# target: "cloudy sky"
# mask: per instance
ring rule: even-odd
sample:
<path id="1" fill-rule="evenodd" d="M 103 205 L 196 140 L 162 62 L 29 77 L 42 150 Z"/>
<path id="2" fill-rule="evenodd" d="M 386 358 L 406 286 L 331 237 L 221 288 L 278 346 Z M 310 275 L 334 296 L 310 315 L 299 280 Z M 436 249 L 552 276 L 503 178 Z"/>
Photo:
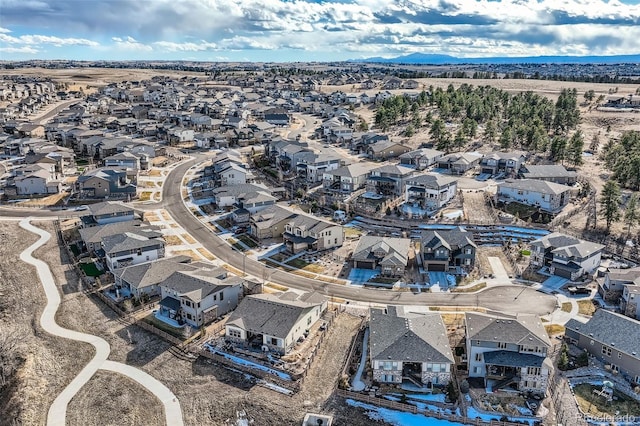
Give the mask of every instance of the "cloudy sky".
<path id="1" fill-rule="evenodd" d="M 146 59 L 221 61 L 326 61 L 379 56 L 390 57 L 416 52 L 454 55 L 461 57 L 562 55 L 607 55 L 640 53 L 640 0 L 275 0 L 0 0 L 0 60 L 43 59 L 113 60 Z"/>

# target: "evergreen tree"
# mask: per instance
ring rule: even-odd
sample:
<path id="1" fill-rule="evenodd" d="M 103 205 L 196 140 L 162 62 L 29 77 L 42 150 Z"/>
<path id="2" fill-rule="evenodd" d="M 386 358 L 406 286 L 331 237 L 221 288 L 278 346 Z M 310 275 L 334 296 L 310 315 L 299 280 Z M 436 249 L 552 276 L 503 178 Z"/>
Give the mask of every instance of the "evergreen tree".
<path id="1" fill-rule="evenodd" d="M 436 144 L 440 144 L 446 129 L 443 120 L 439 119 L 434 120 L 430 128 L 430 136 L 432 141 Z"/>
<path id="2" fill-rule="evenodd" d="M 567 145 L 567 141 L 566 137 L 562 136 L 555 136 L 551 142 L 551 156 L 554 161 L 561 161 L 563 162 L 566 157 Z"/>
<path id="3" fill-rule="evenodd" d="M 640 212 L 638 209 L 638 194 L 633 194 L 628 201 L 625 210 L 624 219 L 625 223 L 628 227 L 628 235 L 631 232 L 631 228 L 640 222 Z"/>
<path id="4" fill-rule="evenodd" d="M 513 131 L 510 127 L 506 127 L 503 131 L 500 138 L 500 145 L 502 149 L 510 149 L 513 143 Z"/>
<path id="5" fill-rule="evenodd" d="M 610 230 L 610 227 L 612 223 L 620 219 L 620 205 L 621 195 L 619 186 L 615 180 L 608 180 L 603 189 L 601 195 L 600 203 L 603 210 L 603 215 L 606 221 L 606 228 L 607 234 Z"/>
<path id="6" fill-rule="evenodd" d="M 573 134 L 569 142 L 567 152 L 567 158 L 572 165 L 577 166 L 582 165 L 583 161 L 584 139 L 581 131 L 579 130 Z"/>

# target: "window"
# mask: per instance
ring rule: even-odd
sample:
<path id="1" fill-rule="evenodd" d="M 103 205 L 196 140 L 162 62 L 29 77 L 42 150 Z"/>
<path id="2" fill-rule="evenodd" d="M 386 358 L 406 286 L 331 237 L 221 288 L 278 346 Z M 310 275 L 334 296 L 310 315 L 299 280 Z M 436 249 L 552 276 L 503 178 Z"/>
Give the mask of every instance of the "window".
<path id="1" fill-rule="evenodd" d="M 602 354 L 607 356 L 610 357 L 612 352 L 611 347 L 610 347 L 603 345 L 602 348 Z"/>
<path id="2" fill-rule="evenodd" d="M 433 367 L 432 371 L 436 373 L 440 372 L 441 370 L 441 364 L 433 364 Z"/>
<path id="3" fill-rule="evenodd" d="M 213 299 L 215 301 L 217 301 L 217 294 L 214 294 Z"/>
<path id="4" fill-rule="evenodd" d="M 480 373 L 480 369 L 481 371 L 480 367 L 473 367 L 473 373 Z"/>
<path id="5" fill-rule="evenodd" d="M 188 320 L 192 320 L 192 315 L 190 313 L 186 313 L 188 314 L 186 315 Z"/>
<path id="6" fill-rule="evenodd" d="M 618 352 L 618 359 L 622 359 L 622 353 L 620 352 Z"/>
<path id="7" fill-rule="evenodd" d="M 482 362 L 482 353 L 477 353 L 475 356 L 475 360 L 481 362 Z"/>
<path id="8" fill-rule="evenodd" d="M 540 375 L 541 371 L 540 367 L 528 367 L 527 370 L 527 374 L 532 375 Z"/>
<path id="9" fill-rule="evenodd" d="M 501 349 L 506 349 L 507 347 L 507 343 L 505 342 L 498 342 L 498 348 Z"/>
<path id="10" fill-rule="evenodd" d="M 228 332 L 229 337 L 242 338 L 242 334 L 240 330 L 233 329 L 229 329 Z"/>
<path id="11" fill-rule="evenodd" d="M 271 345 L 277 346 L 278 344 L 278 339 L 276 338 L 271 338 L 270 340 Z"/>
<path id="12" fill-rule="evenodd" d="M 616 364 L 611 364 L 611 370 L 616 373 L 619 373 L 619 366 L 615 365 Z"/>
<path id="13" fill-rule="evenodd" d="M 307 321 L 307 325 L 310 325 L 311 323 L 312 318 L 310 317 L 308 317 Z"/>
<path id="14" fill-rule="evenodd" d="M 223 301 L 224 299 L 224 293 L 222 290 L 220 293 L 220 301 Z"/>

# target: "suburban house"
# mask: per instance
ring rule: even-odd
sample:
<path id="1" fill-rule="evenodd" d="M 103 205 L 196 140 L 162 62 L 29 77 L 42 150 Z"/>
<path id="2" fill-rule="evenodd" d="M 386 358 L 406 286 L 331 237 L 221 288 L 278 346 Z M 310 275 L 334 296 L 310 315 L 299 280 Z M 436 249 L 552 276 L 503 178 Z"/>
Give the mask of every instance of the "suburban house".
<path id="1" fill-rule="evenodd" d="M 128 197 L 135 197 L 137 190 L 135 182 L 137 175 L 133 176 L 129 175 L 126 168 L 116 168 L 104 167 L 87 171 L 77 178 L 76 184 L 78 192 L 83 196 L 89 198 Z"/>
<path id="2" fill-rule="evenodd" d="M 494 175 L 500 173 L 505 173 L 505 175 L 515 176 L 526 159 L 528 155 L 524 152 L 517 151 L 513 152 L 495 152 L 484 156 L 480 162 L 481 173 L 484 173 Z"/>
<path id="3" fill-rule="evenodd" d="M 141 156 L 125 151 L 109 156 L 104 159 L 104 166 L 108 167 L 112 167 L 127 168 L 135 170 L 139 170 L 143 169 L 141 165 Z M 148 165 L 148 159 L 144 162 Z"/>
<path id="4" fill-rule="evenodd" d="M 159 238 L 150 238 L 142 234 L 131 231 L 102 238 L 101 249 L 104 255 L 107 266 L 112 273 L 117 269 L 136 264 L 156 260 L 164 257 L 165 251 L 165 244 L 163 240 Z"/>
<path id="5" fill-rule="evenodd" d="M 384 141 L 379 141 L 368 146 L 367 147 L 366 151 L 370 158 L 377 160 L 386 160 L 397 157 L 410 151 L 410 148 L 406 146 L 399 143 L 388 140 Z"/>
<path id="6" fill-rule="evenodd" d="M 327 299 L 318 293 L 313 292 L 300 295 L 292 291 L 279 294 L 259 294 L 246 296 L 230 316 L 225 325 L 225 338 L 242 345 L 259 347 L 264 351 L 272 351 L 282 355 L 289 353 L 298 341 L 305 338 L 327 309 Z"/>
<path id="7" fill-rule="evenodd" d="M 365 235 L 361 237 L 351 257 L 354 268 L 369 269 L 374 270 L 380 268 L 380 274 L 384 276 L 403 276 L 408 262 L 411 240 L 407 238 L 382 237 Z"/>
<path id="8" fill-rule="evenodd" d="M 343 159 L 333 152 L 323 152 L 318 154 L 310 152 L 306 152 L 299 156 L 295 165 L 296 170 L 298 177 L 304 178 L 309 182 L 314 183 L 322 181 L 324 173 L 327 172 L 338 169 L 342 164 Z"/>
<path id="9" fill-rule="evenodd" d="M 364 162 L 362 163 L 357 163 L 341 167 L 331 171 L 325 171 L 323 174 L 323 187 L 325 191 L 338 193 L 349 194 L 364 187 L 367 179 L 370 176 L 371 172 L 376 166 L 369 163 Z"/>
<path id="10" fill-rule="evenodd" d="M 518 391 L 545 395 L 548 384 L 549 377 L 553 370 L 552 360 L 546 356 L 552 344 L 543 325 L 537 316 L 525 314 L 519 314 L 515 316 L 500 315 L 500 316 L 474 312 L 466 312 L 465 317 L 466 339 L 466 353 L 469 377 L 484 378 L 485 387 L 495 391 L 505 388 L 512 388 Z"/>
<path id="11" fill-rule="evenodd" d="M 461 175 L 472 169 L 478 165 L 483 155 L 475 152 L 469 153 L 464 153 L 453 153 L 442 156 L 438 160 L 438 168 L 448 170 L 452 174 Z"/>
<path id="12" fill-rule="evenodd" d="M 373 169 L 366 182 L 366 188 L 367 192 L 384 196 L 393 196 L 400 197 L 404 192 L 405 182 L 415 173 L 414 169 L 408 167 L 397 165 L 383 165 L 383 166 Z"/>
<path id="13" fill-rule="evenodd" d="M 116 287 L 128 289 L 134 297 L 139 299 L 144 295 L 151 297 L 160 295 L 160 289 L 159 284 L 176 272 L 181 271 L 196 271 L 200 269 L 196 264 L 192 264 L 190 256 L 173 256 L 129 266 L 116 270 L 114 274 L 114 278 Z M 222 269 L 221 273 L 215 272 L 212 275 L 218 278 L 222 278 L 226 277 L 226 270 Z"/>
<path id="14" fill-rule="evenodd" d="M 620 307 L 623 314 L 636 319 L 640 320 L 640 279 L 637 279 L 636 285 L 630 286 L 625 286 L 623 292 L 620 302 Z"/>
<path id="15" fill-rule="evenodd" d="M 422 254 L 422 263 L 425 271 L 435 271 L 450 272 L 458 274 L 471 271 L 475 265 L 476 253 L 477 247 L 473 239 L 473 234 L 459 227 L 451 229 L 440 229 L 425 231 L 422 235 L 421 240 Z"/>
<path id="16" fill-rule="evenodd" d="M 82 241 L 86 249 L 89 253 L 93 253 L 101 249 L 102 245 L 102 239 L 110 236 L 132 232 L 152 238 L 157 238 L 162 237 L 159 227 L 148 225 L 138 220 L 132 220 L 124 222 L 118 222 L 95 226 L 82 227 L 78 230 Z"/>
<path id="17" fill-rule="evenodd" d="M 604 246 L 596 243 L 581 240 L 577 238 L 560 233 L 554 232 L 531 242 L 531 255 L 530 262 L 533 266 L 538 268 L 547 267 L 550 274 L 559 276 L 574 281 L 586 274 L 591 274 L 600 266 L 601 256 Z"/>
<path id="18" fill-rule="evenodd" d="M 82 227 L 86 227 L 97 226 L 114 223 L 132 221 L 135 219 L 134 209 L 116 202 L 108 201 L 94 204 L 88 205 L 88 215 L 81 216 Z"/>
<path id="19" fill-rule="evenodd" d="M 369 335 L 369 350 L 370 362 L 373 373 L 373 380 L 380 383 L 389 383 L 400 384 L 405 379 L 421 386 L 445 385 L 449 383 L 454 364 L 454 360 L 444 324 L 441 317 L 438 313 L 417 313 L 409 312 L 406 307 L 389 305 L 386 309 L 370 308 Z"/>
<path id="20" fill-rule="evenodd" d="M 61 182 L 58 178 L 58 175 L 52 170 L 54 166 L 51 166 L 39 163 L 31 166 L 25 166 L 23 173 L 16 175 L 13 179 L 13 184 L 15 187 L 15 192 L 17 196 L 31 196 L 36 195 L 41 196 L 45 196 L 61 192 Z"/>
<path id="21" fill-rule="evenodd" d="M 526 179 L 535 179 L 565 185 L 574 185 L 577 180 L 577 172 L 573 171 L 569 171 L 562 165 L 525 165 L 520 171 L 521 176 Z"/>
<path id="22" fill-rule="evenodd" d="M 497 185 L 496 201 L 505 203 L 516 202 L 527 205 L 538 207 L 541 211 L 553 214 L 560 212 L 570 201 L 572 188 L 568 186 L 550 182 L 533 179 L 507 179 L 506 181 Z"/>
<path id="23" fill-rule="evenodd" d="M 598 309 L 586 324 L 571 318 L 565 325 L 565 338 L 569 341 L 607 365 L 613 373 L 618 373 L 631 382 L 640 385 L 640 345 L 640 322 L 626 316 L 603 309 Z"/>
<path id="24" fill-rule="evenodd" d="M 449 176 L 430 173 L 410 177 L 406 181 L 404 201 L 410 204 L 417 204 L 420 208 L 435 211 L 445 206 L 450 200 L 454 198 L 457 192 L 457 179 Z"/>
<path id="25" fill-rule="evenodd" d="M 409 167 L 414 167 L 418 170 L 423 170 L 437 163 L 440 158 L 444 155 L 444 152 L 432 149 L 423 148 L 416 150 L 407 152 L 399 156 L 400 164 Z"/>
<path id="26" fill-rule="evenodd" d="M 286 248 L 289 253 L 297 254 L 303 251 L 320 251 L 338 247 L 341 247 L 344 241 L 344 230 L 341 225 L 314 217 L 301 214 L 297 214 L 286 223 L 283 235 L 283 241 Z"/>
<path id="27" fill-rule="evenodd" d="M 242 207 L 253 213 L 275 204 L 278 199 L 271 195 L 271 190 L 262 185 L 252 184 L 237 184 L 235 185 L 228 185 L 213 189 L 212 193 L 213 197 L 213 203 L 219 208 L 231 207 L 232 206 Z"/>
<path id="28" fill-rule="evenodd" d="M 294 217 L 298 214 L 276 204 L 250 215 L 248 233 L 253 237 L 259 241 L 264 239 L 279 238 L 285 232 L 286 226 L 290 221 Z"/>
<path id="29" fill-rule="evenodd" d="M 177 271 L 158 284 L 161 292 L 161 297 L 158 314 L 178 322 L 180 325 L 185 324 L 197 328 L 210 323 L 214 320 L 236 308 L 242 293 L 242 278 L 234 276 L 222 279 L 214 277 L 204 270 L 196 271 Z"/>
<path id="30" fill-rule="evenodd" d="M 620 269 L 608 269 L 601 284 L 598 289 L 598 293 L 602 296 L 605 301 L 618 303 L 623 294 L 625 287 L 630 286 L 640 286 L 640 267 L 634 267 L 636 268 Z"/>
<path id="31" fill-rule="evenodd" d="M 244 184 L 248 183 L 252 183 L 255 181 L 255 177 L 251 171 L 247 168 L 234 162 L 227 162 L 225 166 L 215 175 L 216 182 L 216 186 L 227 186 Z"/>

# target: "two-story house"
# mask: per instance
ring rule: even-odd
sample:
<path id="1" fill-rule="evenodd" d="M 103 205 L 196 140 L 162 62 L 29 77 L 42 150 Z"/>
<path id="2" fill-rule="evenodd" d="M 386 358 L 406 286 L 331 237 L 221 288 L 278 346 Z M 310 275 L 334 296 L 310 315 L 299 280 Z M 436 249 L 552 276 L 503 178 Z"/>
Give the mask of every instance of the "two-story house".
<path id="1" fill-rule="evenodd" d="M 530 261 L 533 266 L 538 268 L 547 267 L 550 273 L 574 281 L 586 274 L 591 274 L 600 266 L 601 256 L 604 246 L 599 244 L 581 240 L 580 239 L 555 232 L 542 237 L 530 243 L 531 251 L 531 256 Z"/>
<path id="2" fill-rule="evenodd" d="M 544 327 L 539 318 L 533 315 L 521 314 L 514 316 L 500 316 L 468 311 L 465 315 L 466 336 L 465 341 L 469 377 L 483 378 L 486 387 L 494 391 L 506 388 L 512 388 L 518 391 L 545 395 L 548 384 L 549 377 L 553 370 L 552 360 L 547 356 L 551 343 Z"/>
<path id="3" fill-rule="evenodd" d="M 137 172 L 133 175 L 129 174 L 125 168 L 117 168 L 103 167 L 84 172 L 84 175 L 79 176 L 76 182 L 76 186 L 79 193 L 83 196 L 88 198 L 135 197 L 137 190 L 135 182 L 137 178 Z"/>
<path id="4" fill-rule="evenodd" d="M 469 153 L 465 152 L 466 153 L 453 153 L 445 155 L 439 158 L 437 162 L 439 168 L 447 170 L 450 174 L 461 175 L 472 169 L 478 165 L 482 157 L 482 154 L 473 152 Z"/>
<path id="5" fill-rule="evenodd" d="M 259 294 L 246 296 L 229 318 L 225 324 L 225 338 L 239 345 L 260 348 L 264 351 L 271 351 L 284 355 L 290 352 L 300 338 L 304 338 L 321 318 L 327 307 L 328 300 L 318 293 L 305 293 L 301 295 L 293 292 L 286 292 L 279 294 Z"/>
<path id="6" fill-rule="evenodd" d="M 561 211 L 570 201 L 572 188 L 568 186 L 550 182 L 533 179 L 507 179 L 506 181 L 497 185 L 496 201 L 504 203 L 517 202 L 523 204 L 537 207 L 542 211 L 548 213 L 555 214 Z"/>
<path id="7" fill-rule="evenodd" d="M 569 320 L 565 326 L 565 338 L 609 366 L 612 371 L 621 375 L 636 384 L 640 385 L 640 348 L 638 342 L 640 342 L 640 322 L 626 316 L 603 309 L 598 309 L 586 324 L 574 319 Z"/>
<path id="8" fill-rule="evenodd" d="M 370 175 L 372 169 L 377 167 L 372 164 L 364 162 L 340 167 L 331 171 L 325 171 L 323 174 L 323 189 L 328 192 L 334 193 L 349 194 L 364 187 L 367 179 Z"/>
<path id="9" fill-rule="evenodd" d="M 373 381 L 381 383 L 401 384 L 404 380 L 422 385 L 433 386 L 442 386 L 449 383 L 454 365 L 454 360 L 444 324 L 441 317 L 438 313 L 416 313 L 410 312 L 404 307 L 391 305 L 384 309 L 370 308 L 369 334 L 369 350 L 370 364 L 373 371 Z"/>
<path id="10" fill-rule="evenodd" d="M 366 182 L 366 190 L 368 192 L 389 197 L 398 197 L 403 195 L 406 181 L 415 173 L 415 170 L 411 168 L 399 165 L 383 165 L 383 166 L 373 169 Z"/>
<path id="11" fill-rule="evenodd" d="M 88 253 L 92 254 L 98 251 L 102 248 L 102 239 L 110 236 L 132 232 L 152 238 L 158 238 L 163 237 L 159 227 L 148 225 L 139 220 L 130 220 L 130 221 L 110 223 L 109 224 L 85 227 L 81 227 L 79 230 L 80 237 Z"/>
<path id="12" fill-rule="evenodd" d="M 134 209 L 119 203 L 110 201 L 107 201 L 88 205 L 88 215 L 81 216 L 82 227 L 89 227 L 122 222 L 132 221 L 136 218 L 135 216 Z"/>
<path id="13" fill-rule="evenodd" d="M 369 269 L 380 269 L 380 274 L 386 276 L 403 276 L 408 263 L 409 253 L 411 242 L 409 238 L 399 238 L 372 236 L 367 235 L 361 237 L 351 257 L 354 268 Z"/>
<path id="14" fill-rule="evenodd" d="M 111 272 L 119 268 L 144 262 L 152 261 L 164 257 L 165 251 L 165 244 L 163 240 L 159 238 L 150 238 L 132 231 L 102 238 L 101 247 L 104 254 L 105 261 L 107 266 Z"/>
<path id="15" fill-rule="evenodd" d="M 249 217 L 249 228 L 248 233 L 254 238 L 259 241 L 266 239 L 277 238 L 281 237 L 285 231 L 287 222 L 299 214 L 275 204 L 253 214 Z"/>
<path id="16" fill-rule="evenodd" d="M 625 287 L 629 286 L 640 285 L 640 267 L 634 267 L 636 268 L 620 269 L 615 268 L 608 269 L 601 284 L 598 289 L 599 294 L 608 302 L 618 303 L 623 294 Z"/>
<path id="17" fill-rule="evenodd" d="M 577 172 L 573 171 L 569 171 L 562 165 L 526 165 L 521 169 L 520 174 L 524 179 L 534 179 L 546 181 L 564 185 L 574 185 L 577 180 Z"/>
<path id="18" fill-rule="evenodd" d="M 180 324 L 187 324 L 192 327 L 197 328 L 208 324 L 217 318 L 231 311 L 237 307 L 242 291 L 242 278 L 233 276 L 223 279 L 210 276 L 204 269 L 200 271 L 176 271 L 159 284 L 161 292 L 160 308 L 158 314 L 176 321 Z"/>
<path id="19" fill-rule="evenodd" d="M 459 227 L 451 229 L 445 229 L 429 230 L 424 232 L 421 237 L 422 257 L 422 263 L 425 271 L 439 271 L 455 273 L 468 272 L 474 268 L 477 248 L 473 238 L 473 234 Z"/>
<path id="20" fill-rule="evenodd" d="M 426 148 L 423 148 L 405 153 L 399 156 L 400 164 L 405 166 L 414 167 L 418 170 L 423 170 L 437 163 L 438 160 L 444 156 L 444 152 L 437 150 Z"/>
<path id="21" fill-rule="evenodd" d="M 301 214 L 298 214 L 287 222 L 283 236 L 283 242 L 288 252 L 295 254 L 305 251 L 320 251 L 338 247 L 341 247 L 344 241 L 344 230 L 342 226 L 335 223 L 326 221 L 313 217 Z"/>
<path id="22" fill-rule="evenodd" d="M 454 198 L 457 192 L 457 179 L 452 177 L 433 173 L 427 173 L 420 175 L 415 175 L 407 179 L 405 188 L 404 201 L 411 204 L 416 204 L 421 208 L 431 211 L 435 211 L 445 206 L 450 200 Z"/>
<path id="23" fill-rule="evenodd" d="M 517 174 L 527 157 L 527 153 L 520 151 L 515 151 L 513 152 L 496 152 L 485 155 L 480 162 L 481 173 L 484 173 L 494 175 L 500 173 L 505 173 L 505 175 L 514 176 Z"/>
<path id="24" fill-rule="evenodd" d="M 410 148 L 406 146 L 396 142 L 389 140 L 379 141 L 368 146 L 367 147 L 366 151 L 370 158 L 377 160 L 387 160 L 398 157 L 410 151 Z"/>
<path id="25" fill-rule="evenodd" d="M 327 152 L 317 153 L 308 152 L 298 156 L 295 166 L 298 177 L 305 178 L 309 183 L 314 183 L 322 181 L 324 173 L 337 169 L 342 166 L 343 161 L 340 156 L 332 152 Z"/>
<path id="26" fill-rule="evenodd" d="M 629 286 L 625 286 L 623 292 L 620 302 L 620 308 L 623 314 L 632 318 L 640 320 L 640 277 L 633 283 L 636 285 Z"/>

